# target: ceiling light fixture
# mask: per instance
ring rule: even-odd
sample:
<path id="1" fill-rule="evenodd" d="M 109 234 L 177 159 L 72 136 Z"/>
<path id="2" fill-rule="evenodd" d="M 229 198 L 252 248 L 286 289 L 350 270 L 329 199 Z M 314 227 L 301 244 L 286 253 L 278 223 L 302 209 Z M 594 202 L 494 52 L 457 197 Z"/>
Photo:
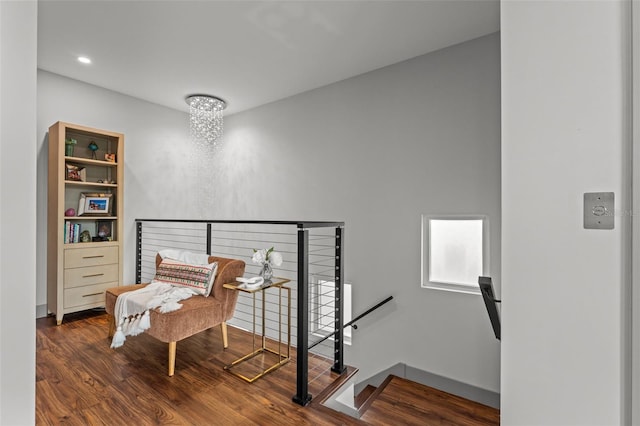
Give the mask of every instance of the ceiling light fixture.
<path id="1" fill-rule="evenodd" d="M 90 64 L 92 62 L 90 58 L 84 56 L 80 56 L 76 59 L 80 62 L 84 64 Z"/>
<path id="2" fill-rule="evenodd" d="M 190 123 L 191 135 L 195 140 L 207 142 L 212 144 L 222 137 L 223 133 L 223 111 L 227 105 L 225 101 L 217 97 L 199 94 L 187 96 L 185 99 L 190 108 Z"/>

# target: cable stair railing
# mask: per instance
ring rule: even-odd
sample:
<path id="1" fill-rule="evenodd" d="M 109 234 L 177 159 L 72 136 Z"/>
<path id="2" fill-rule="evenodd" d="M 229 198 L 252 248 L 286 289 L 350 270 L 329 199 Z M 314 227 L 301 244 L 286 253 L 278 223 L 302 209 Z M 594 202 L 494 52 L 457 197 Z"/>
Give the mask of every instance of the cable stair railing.
<path id="1" fill-rule="evenodd" d="M 330 344 L 330 355 L 323 357 L 331 363 L 330 371 L 341 375 L 345 372 L 344 357 L 344 329 L 350 327 L 357 328 L 357 322 L 393 299 L 391 295 L 344 324 L 344 238 L 345 222 L 315 221 L 210 220 L 156 219 L 136 219 L 136 282 L 146 282 L 155 275 L 155 254 L 160 250 L 168 248 L 203 251 L 211 255 L 242 259 L 246 264 L 246 274 L 257 274 L 260 268 L 251 262 L 253 249 L 276 246 L 283 255 L 285 261 L 276 273 L 290 281 L 292 293 L 291 305 L 292 317 L 291 341 L 296 350 L 296 392 L 292 399 L 295 403 L 305 406 L 312 400 L 309 390 L 309 356 L 318 356 L 309 350 L 317 351 L 320 346 Z M 328 290 L 331 301 L 320 314 L 310 310 L 310 304 L 316 304 L 312 297 L 319 297 L 315 288 L 320 281 Z M 229 324 L 250 330 L 246 313 L 239 312 Z M 327 309 L 331 311 L 327 318 L 321 320 L 323 326 L 328 326 L 328 332 L 317 333 L 317 324 L 312 324 L 310 320 L 319 321 Z M 310 335 L 321 339 L 310 343 Z M 240 298 L 236 309 L 243 309 Z M 270 329 L 266 327 L 267 338 Z"/>
<path id="2" fill-rule="evenodd" d="M 344 222 L 311 221 L 214 220 L 179 219 L 136 219 L 136 282 L 149 282 L 155 274 L 155 254 L 161 250 L 169 248 L 203 252 L 217 256 L 243 259 L 246 264 L 246 274 L 257 274 L 260 268 L 251 262 L 253 249 L 276 246 L 283 255 L 284 262 L 277 272 L 290 281 L 292 293 L 291 340 L 296 349 L 296 393 L 292 398 L 294 402 L 304 406 L 312 400 L 309 391 L 309 336 L 310 332 L 309 315 L 310 284 L 320 278 L 331 284 L 334 301 L 333 353 L 331 371 L 342 374 L 345 370 L 344 357 L 343 313 L 344 309 Z M 238 328 L 251 329 L 247 325 L 247 313 L 237 312 L 232 321 L 238 321 Z M 243 309 L 239 298 L 238 306 Z"/>

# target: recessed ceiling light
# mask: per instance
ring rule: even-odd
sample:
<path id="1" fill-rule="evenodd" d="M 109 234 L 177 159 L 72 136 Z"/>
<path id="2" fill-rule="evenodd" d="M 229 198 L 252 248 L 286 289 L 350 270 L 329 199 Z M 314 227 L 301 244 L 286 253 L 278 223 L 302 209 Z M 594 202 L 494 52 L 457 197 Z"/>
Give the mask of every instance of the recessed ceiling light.
<path id="1" fill-rule="evenodd" d="M 80 62 L 84 64 L 89 64 L 93 61 L 87 57 L 83 56 L 80 56 L 76 59 Z"/>

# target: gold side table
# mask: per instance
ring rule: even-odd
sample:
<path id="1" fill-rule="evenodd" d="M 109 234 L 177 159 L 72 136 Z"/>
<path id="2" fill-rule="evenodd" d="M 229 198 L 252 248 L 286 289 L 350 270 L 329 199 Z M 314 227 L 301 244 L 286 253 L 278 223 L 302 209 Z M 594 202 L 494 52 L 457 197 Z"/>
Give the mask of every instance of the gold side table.
<path id="1" fill-rule="evenodd" d="M 255 288 L 247 288 L 246 284 L 239 282 L 224 284 L 223 287 L 229 289 L 248 293 L 252 295 L 252 322 L 253 326 L 252 333 L 252 340 L 253 348 L 252 352 L 240 358 L 225 366 L 224 369 L 250 383 L 285 364 L 290 360 L 291 340 L 291 288 L 283 286 L 291 280 L 283 278 L 274 277 L 270 280 L 265 281 L 262 286 Z M 266 342 L 265 311 L 265 302 L 266 290 L 272 288 L 278 288 L 278 347 L 277 351 L 267 347 Z M 233 367 L 251 359 L 264 352 L 268 352 L 278 356 L 278 361 L 274 364 L 264 368 L 252 377 L 248 377 L 236 371 L 231 370 Z M 256 294 L 261 291 L 261 313 L 262 317 L 261 332 L 261 343 L 260 347 L 256 347 Z M 283 290 L 286 291 L 287 299 L 287 329 L 286 352 L 283 351 L 282 330 L 282 317 L 283 313 L 282 294 Z"/>

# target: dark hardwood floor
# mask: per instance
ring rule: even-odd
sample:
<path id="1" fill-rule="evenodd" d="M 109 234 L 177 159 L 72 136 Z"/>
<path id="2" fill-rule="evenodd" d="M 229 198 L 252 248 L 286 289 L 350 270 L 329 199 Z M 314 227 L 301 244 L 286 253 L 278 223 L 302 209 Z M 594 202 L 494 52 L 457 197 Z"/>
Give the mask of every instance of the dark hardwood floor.
<path id="1" fill-rule="evenodd" d="M 223 351 L 219 326 L 177 343 L 176 373 L 172 378 L 166 375 L 167 346 L 145 334 L 128 338 L 123 347 L 113 350 L 107 337 L 108 316 L 100 310 L 65 315 L 62 325 L 56 326 L 54 317 L 37 319 L 36 348 L 36 424 L 41 425 L 151 425 L 158 424 L 189 425 L 362 425 L 366 423 L 320 405 L 325 389 L 339 377 L 329 371 L 329 361 L 319 358 L 310 358 L 310 379 L 309 390 L 315 400 L 305 408 L 290 401 L 295 392 L 296 363 L 294 350 L 291 362 L 250 384 L 223 370 L 223 366 L 252 350 L 250 334 L 229 326 L 229 348 Z M 381 418 L 375 424 L 403 424 L 397 417 L 390 423 Z M 463 419 L 447 424 L 467 424 Z M 436 424 L 425 418 L 424 424 Z"/>
<path id="2" fill-rule="evenodd" d="M 170 378 L 166 373 L 167 345 L 145 334 L 128 338 L 123 347 L 111 350 L 108 336 L 108 316 L 100 311 L 65 315 L 62 325 L 56 327 L 55 318 L 37 319 L 36 424 L 103 425 L 140 425 L 163 424 L 186 425 L 302 425 L 365 424 L 357 420 L 323 407 L 309 406 L 304 408 L 290 401 L 296 390 L 295 381 L 296 372 L 294 360 L 251 384 L 247 383 L 223 370 L 223 366 L 252 350 L 250 334 L 229 326 L 229 348 L 223 351 L 219 326 L 177 343 L 176 374 Z M 329 371 L 308 386 L 311 395 L 317 395 L 338 376 Z M 328 365 L 327 361 L 311 358 L 310 367 L 325 369 L 320 364 Z"/>
<path id="3" fill-rule="evenodd" d="M 372 425 L 384 425 L 397 424 L 418 426 L 423 425 L 449 425 L 453 424 L 469 426 L 500 425 L 499 411 L 493 408 L 405 379 L 395 376 L 389 376 L 379 388 L 379 392 L 361 417 L 361 419 Z"/>

